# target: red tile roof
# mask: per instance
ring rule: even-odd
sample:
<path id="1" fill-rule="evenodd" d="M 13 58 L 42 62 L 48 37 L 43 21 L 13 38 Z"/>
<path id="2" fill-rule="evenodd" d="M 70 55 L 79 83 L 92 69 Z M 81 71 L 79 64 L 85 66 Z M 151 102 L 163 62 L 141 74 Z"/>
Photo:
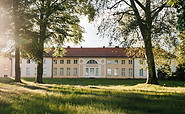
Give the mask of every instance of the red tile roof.
<path id="1" fill-rule="evenodd" d="M 138 53 L 140 49 L 138 48 L 117 48 L 119 47 L 113 48 L 73 48 L 67 47 L 69 48 L 64 48 L 66 51 L 65 55 L 62 57 L 119 57 L 117 58 L 121 57 L 123 58 L 138 57 L 144 57 L 144 55 L 142 54 L 138 54 Z M 55 49 L 52 49 L 49 53 L 49 55 L 51 55 L 55 52 L 52 51 Z"/>

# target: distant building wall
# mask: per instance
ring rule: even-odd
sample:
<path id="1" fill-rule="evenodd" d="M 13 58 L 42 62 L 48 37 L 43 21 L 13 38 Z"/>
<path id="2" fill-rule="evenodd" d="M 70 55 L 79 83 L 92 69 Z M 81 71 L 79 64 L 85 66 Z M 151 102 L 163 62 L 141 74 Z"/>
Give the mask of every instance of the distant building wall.
<path id="1" fill-rule="evenodd" d="M 138 78 L 145 79 L 147 78 L 147 67 L 146 60 L 142 60 L 141 58 L 135 58 L 134 61 L 134 78 Z"/>
<path id="2" fill-rule="evenodd" d="M 36 77 L 37 71 L 37 63 L 35 61 L 28 59 L 21 59 L 20 62 L 21 73 L 21 77 Z M 51 77 L 52 75 L 52 58 L 44 58 L 43 65 L 43 77 Z M 15 77 L 15 59 L 13 56 L 12 61 L 12 76 Z"/>
<path id="3" fill-rule="evenodd" d="M 0 60 L 0 77 L 10 77 L 11 75 L 11 60 L 8 58 L 2 57 L 1 55 Z"/>

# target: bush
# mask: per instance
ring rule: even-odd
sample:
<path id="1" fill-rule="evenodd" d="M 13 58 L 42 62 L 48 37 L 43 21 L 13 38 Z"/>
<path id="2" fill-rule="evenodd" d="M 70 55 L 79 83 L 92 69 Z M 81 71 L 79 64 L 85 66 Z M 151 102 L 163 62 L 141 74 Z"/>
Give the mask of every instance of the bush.
<path id="1" fill-rule="evenodd" d="M 177 79 L 181 81 L 185 81 L 185 63 L 181 64 L 177 67 L 176 73 Z"/>

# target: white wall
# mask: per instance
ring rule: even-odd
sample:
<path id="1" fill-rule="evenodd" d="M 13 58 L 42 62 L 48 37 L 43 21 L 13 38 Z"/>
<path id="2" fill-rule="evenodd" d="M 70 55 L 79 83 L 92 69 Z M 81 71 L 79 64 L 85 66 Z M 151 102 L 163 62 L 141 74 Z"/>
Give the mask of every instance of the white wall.
<path id="1" fill-rule="evenodd" d="M 0 56 L 0 77 L 4 77 L 7 76 L 7 77 L 11 76 L 11 60 L 8 58 L 6 58 L 2 56 Z"/>
<path id="2" fill-rule="evenodd" d="M 52 58 L 44 58 L 45 61 L 46 59 L 46 63 L 43 64 L 43 68 L 44 70 L 44 66 L 47 70 L 45 71 L 47 71 L 47 75 L 44 75 L 43 73 L 43 77 L 51 77 L 52 75 Z"/>
<path id="3" fill-rule="evenodd" d="M 146 79 L 147 77 L 147 66 L 146 68 L 147 64 L 146 66 L 146 61 L 143 61 L 143 64 L 141 64 L 139 63 L 140 59 L 141 58 L 135 58 L 134 61 L 134 78 L 142 78 Z M 139 70 L 142 68 L 143 70 L 143 76 L 140 76 Z"/>
<path id="4" fill-rule="evenodd" d="M 21 77 L 36 77 L 36 72 L 37 64 L 34 62 L 36 61 L 30 60 L 30 62 L 28 65 L 27 60 L 28 59 L 22 59 L 21 62 L 20 66 L 21 68 Z M 47 75 L 44 75 L 43 73 L 43 77 L 51 77 L 52 75 L 51 76 L 52 72 L 52 58 L 44 58 L 44 62 L 45 61 L 47 62 L 43 64 L 43 69 L 45 68 L 47 69 L 45 74 Z M 15 77 L 15 58 L 12 58 L 12 76 Z M 25 71 L 28 69 L 30 70 L 28 70 L 29 72 L 29 73 Z"/>

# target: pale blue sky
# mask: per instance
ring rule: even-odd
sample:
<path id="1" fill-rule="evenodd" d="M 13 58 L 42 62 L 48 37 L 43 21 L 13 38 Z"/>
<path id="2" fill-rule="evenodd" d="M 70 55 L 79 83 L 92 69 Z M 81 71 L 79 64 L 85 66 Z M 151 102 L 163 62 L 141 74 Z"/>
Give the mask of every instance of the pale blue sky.
<path id="1" fill-rule="evenodd" d="M 70 43 L 66 44 L 66 46 L 77 47 L 81 47 L 79 46 L 86 47 L 99 47 L 108 46 L 109 44 L 109 40 L 106 38 L 100 38 L 97 34 L 97 27 L 95 27 L 93 22 L 89 23 L 87 17 L 86 19 L 85 17 L 81 19 L 80 25 L 85 28 L 85 32 L 87 32 L 83 34 L 84 40 L 86 40 L 77 46 L 73 45 L 75 44 Z"/>

